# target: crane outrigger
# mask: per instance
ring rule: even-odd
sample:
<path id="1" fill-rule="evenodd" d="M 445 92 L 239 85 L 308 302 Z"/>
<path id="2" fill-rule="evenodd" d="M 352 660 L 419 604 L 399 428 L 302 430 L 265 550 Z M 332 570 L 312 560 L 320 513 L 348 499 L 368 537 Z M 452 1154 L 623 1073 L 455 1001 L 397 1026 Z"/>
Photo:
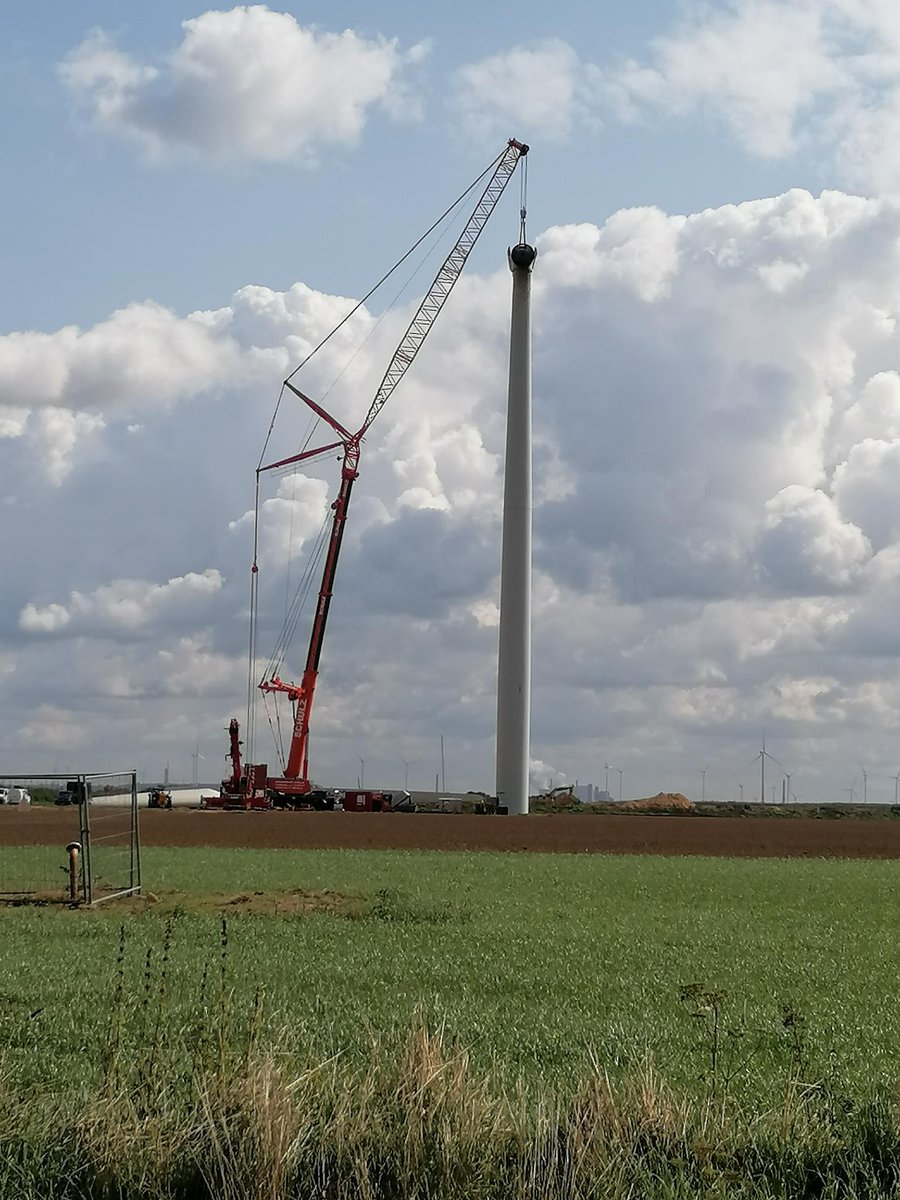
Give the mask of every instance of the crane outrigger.
<path id="1" fill-rule="evenodd" d="M 293 726 L 288 754 L 280 776 L 270 777 L 264 764 L 241 766 L 238 722 L 233 718 L 229 728 L 232 775 L 223 781 L 219 798 L 204 798 L 208 806 L 256 808 L 292 806 L 306 802 L 318 808 L 331 806 L 323 793 L 315 792 L 309 776 L 309 742 L 311 717 L 330 606 L 353 487 L 358 477 L 362 442 L 372 424 L 412 364 L 462 272 L 469 255 L 522 158 L 528 153 L 528 146 L 512 138 L 492 166 L 492 172 L 464 228 L 421 301 L 391 359 L 362 424 L 354 433 L 286 378 L 283 384 L 334 432 L 334 441 L 259 466 L 258 474 L 294 466 L 338 449 L 341 455 L 341 484 L 333 505 L 331 528 L 304 669 L 299 684 L 285 681 L 276 673 L 266 673 L 256 687 L 265 694 L 285 695 L 293 706 Z M 255 583 L 258 568 L 255 560 L 252 569 Z"/>

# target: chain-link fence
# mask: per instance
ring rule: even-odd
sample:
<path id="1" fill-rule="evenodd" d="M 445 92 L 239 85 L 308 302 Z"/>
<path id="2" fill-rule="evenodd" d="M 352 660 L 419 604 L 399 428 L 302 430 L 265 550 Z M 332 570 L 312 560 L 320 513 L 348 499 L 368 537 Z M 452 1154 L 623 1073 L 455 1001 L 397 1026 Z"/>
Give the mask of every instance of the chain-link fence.
<path id="1" fill-rule="evenodd" d="M 140 890 L 140 855 L 136 774 L 129 772 L 117 774 L 90 775 L 86 779 L 90 794 L 83 821 L 86 838 L 85 875 L 89 904 Z"/>
<path id="2" fill-rule="evenodd" d="M 111 773 L 0 776 L 0 900 L 66 900 L 93 903 L 140 891 L 140 851 L 136 776 L 134 772 Z"/>

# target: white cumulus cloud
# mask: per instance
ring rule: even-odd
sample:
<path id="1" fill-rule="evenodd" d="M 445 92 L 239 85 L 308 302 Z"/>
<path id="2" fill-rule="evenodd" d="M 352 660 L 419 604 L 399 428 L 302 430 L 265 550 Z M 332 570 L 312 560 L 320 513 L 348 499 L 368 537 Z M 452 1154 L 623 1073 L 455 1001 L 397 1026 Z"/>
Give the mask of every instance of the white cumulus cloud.
<path id="1" fill-rule="evenodd" d="M 235 364 L 234 347 L 211 328 L 204 313 L 182 318 L 152 302 L 130 304 L 85 331 L 69 325 L 49 334 L 31 331 L 15 332 L 0 337 L 0 411 L 49 406 L 92 409 L 117 408 L 134 411 L 147 404 L 164 406 L 224 379 Z"/>
<path id="2" fill-rule="evenodd" d="M 183 38 L 166 62 L 158 66 L 139 62 L 117 47 L 104 31 L 95 31 L 60 63 L 60 75 L 76 101 L 87 109 L 99 129 L 135 140 L 151 159 L 187 152 L 218 162 L 240 159 L 312 162 L 327 146 L 346 147 L 356 144 L 374 105 L 401 116 L 417 111 L 409 77 L 428 52 L 424 42 L 403 51 L 395 39 L 362 36 L 354 31 L 328 32 L 301 25 L 293 15 L 260 5 L 240 5 L 226 11 L 212 10 L 182 22 Z"/>
<path id="3" fill-rule="evenodd" d="M 259 564 L 263 566 L 282 566 L 296 556 L 301 555 L 307 543 L 319 533 L 328 512 L 327 486 L 324 480 L 309 477 L 298 472 L 293 472 L 278 482 L 275 495 L 262 501 L 259 516 Z M 252 530 L 255 510 L 250 509 L 229 525 L 233 531 Z"/>
<path id="4" fill-rule="evenodd" d="M 19 626 L 24 632 L 37 634 L 68 633 L 91 633 L 98 637 L 138 633 L 160 618 L 196 607 L 222 588 L 224 579 L 218 570 L 210 568 L 201 573 L 191 572 L 160 585 L 133 579 L 120 579 L 101 585 L 91 593 L 71 592 L 66 604 L 52 603 L 43 606 L 28 602 L 20 612 Z"/>
<path id="5" fill-rule="evenodd" d="M 820 490 L 798 485 L 789 485 L 766 503 L 766 525 L 759 550 L 761 566 L 784 587 L 796 593 L 828 591 L 851 584 L 860 568 L 871 558 L 872 546 L 857 525 L 843 520 L 834 499 Z"/>
<path id="6" fill-rule="evenodd" d="M 803 155 L 854 189 L 877 193 L 900 191 L 900 19 L 893 0 L 729 0 L 716 4 L 685 5 L 669 31 L 653 38 L 643 53 L 617 61 L 615 52 L 588 56 L 581 47 L 556 38 L 535 44 L 521 43 L 463 66 L 454 74 L 450 105 L 469 137 L 494 138 L 501 133 L 559 142 L 615 123 L 683 124 L 701 119 L 718 128 L 750 155 L 770 161 Z M 791 277 L 790 264 L 769 264 L 772 282 Z"/>
<path id="7" fill-rule="evenodd" d="M 568 139 L 578 122 L 590 116 L 593 110 L 591 93 L 594 69 L 583 64 L 573 48 L 560 39 L 549 39 L 534 45 L 519 45 L 460 67 L 454 75 L 450 103 L 452 109 L 465 128 L 468 136 L 488 141 L 502 135 L 557 141 Z"/>
<path id="8" fill-rule="evenodd" d="M 729 0 L 728 4 L 690 7 L 671 32 L 654 39 L 647 55 L 604 70 L 604 88 L 608 103 L 626 120 L 651 113 L 668 120 L 702 112 L 721 122 L 746 150 L 765 159 L 783 158 L 801 149 L 831 163 L 846 184 L 867 190 L 900 191 L 900 27 L 896 6 L 887 0 Z"/>

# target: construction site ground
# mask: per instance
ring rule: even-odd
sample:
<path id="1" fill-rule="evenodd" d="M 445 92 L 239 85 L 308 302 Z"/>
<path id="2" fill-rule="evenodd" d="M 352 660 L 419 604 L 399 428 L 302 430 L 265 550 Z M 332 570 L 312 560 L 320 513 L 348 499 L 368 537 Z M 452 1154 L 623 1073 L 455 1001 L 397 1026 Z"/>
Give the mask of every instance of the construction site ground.
<path id="1" fill-rule="evenodd" d="M 754 857 L 828 857 L 886 859 L 900 858 L 900 820 L 873 821 L 800 818 L 779 820 L 762 817 L 709 817 L 666 815 L 581 815 L 553 814 L 522 817 L 449 814 L 362 814 L 335 812 L 224 812 L 177 809 L 170 811 L 141 811 L 141 841 L 146 846 L 169 847 L 494 851 Z M 0 808 L 0 846 L 63 845 L 71 838 L 72 815 L 53 807 Z"/>

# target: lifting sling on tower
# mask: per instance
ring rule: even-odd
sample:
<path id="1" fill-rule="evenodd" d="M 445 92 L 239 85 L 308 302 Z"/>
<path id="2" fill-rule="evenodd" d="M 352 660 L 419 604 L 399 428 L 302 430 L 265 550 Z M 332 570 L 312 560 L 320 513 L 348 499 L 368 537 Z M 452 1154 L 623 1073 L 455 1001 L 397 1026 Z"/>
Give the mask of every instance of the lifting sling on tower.
<path id="1" fill-rule="evenodd" d="M 331 526 L 304 669 L 299 684 L 284 681 L 276 669 L 268 670 L 256 686 L 264 695 L 284 695 L 293 705 L 291 737 L 281 776 L 269 777 L 263 765 L 248 766 L 242 773 L 234 755 L 238 734 L 236 719 L 229 728 L 233 766 L 231 779 L 223 780 L 220 803 L 249 807 L 263 807 L 273 800 L 282 804 L 308 797 L 312 790 L 309 774 L 310 722 L 327 622 L 352 492 L 358 475 L 362 442 L 371 425 L 415 359 L 457 281 L 478 238 L 529 146 L 510 138 L 506 148 L 459 199 L 471 193 L 486 175 L 490 175 L 466 224 L 418 306 L 389 363 L 361 425 L 354 433 L 291 382 L 300 367 L 284 380 L 281 396 L 286 388 L 333 430 L 334 441 L 265 464 L 261 458 L 257 473 L 257 496 L 260 475 L 306 462 L 337 449 L 341 459 L 341 480 L 337 496 L 332 505 Z M 251 672 L 253 668 L 258 568 L 254 551 L 251 591 Z M 341 325 L 370 297 L 371 292 L 342 320 Z M 417 247 L 445 217 L 446 212 L 416 244 Z M 248 690 L 248 721 L 252 712 L 252 693 Z"/>

